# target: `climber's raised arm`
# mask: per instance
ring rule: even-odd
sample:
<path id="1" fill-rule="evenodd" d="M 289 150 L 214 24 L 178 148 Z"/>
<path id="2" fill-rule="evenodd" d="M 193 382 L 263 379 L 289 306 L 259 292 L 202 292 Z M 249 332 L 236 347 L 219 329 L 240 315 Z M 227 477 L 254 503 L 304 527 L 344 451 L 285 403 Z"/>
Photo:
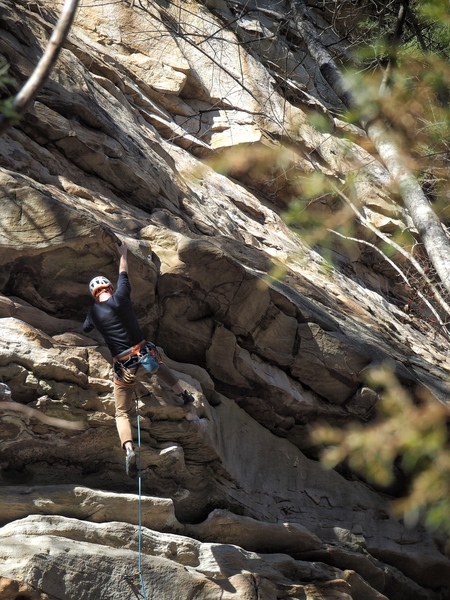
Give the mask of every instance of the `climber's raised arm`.
<path id="1" fill-rule="evenodd" d="M 116 244 L 117 250 L 120 256 L 119 267 L 119 273 L 124 272 L 128 273 L 127 247 L 125 242 L 122 241 L 120 244 Z"/>

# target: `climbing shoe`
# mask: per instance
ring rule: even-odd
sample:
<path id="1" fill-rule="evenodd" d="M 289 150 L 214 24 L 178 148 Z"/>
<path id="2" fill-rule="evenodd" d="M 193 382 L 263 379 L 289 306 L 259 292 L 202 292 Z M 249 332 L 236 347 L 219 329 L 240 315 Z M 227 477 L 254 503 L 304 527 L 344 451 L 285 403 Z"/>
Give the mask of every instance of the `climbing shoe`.
<path id="1" fill-rule="evenodd" d="M 194 398 L 190 393 L 185 390 L 181 395 L 181 397 L 183 400 L 183 404 L 186 405 L 191 403 L 194 402 Z"/>
<path id="2" fill-rule="evenodd" d="M 134 451 L 133 450 L 126 454 L 126 473 L 129 477 L 134 478 L 138 477 L 137 476 L 137 472 L 136 455 Z"/>

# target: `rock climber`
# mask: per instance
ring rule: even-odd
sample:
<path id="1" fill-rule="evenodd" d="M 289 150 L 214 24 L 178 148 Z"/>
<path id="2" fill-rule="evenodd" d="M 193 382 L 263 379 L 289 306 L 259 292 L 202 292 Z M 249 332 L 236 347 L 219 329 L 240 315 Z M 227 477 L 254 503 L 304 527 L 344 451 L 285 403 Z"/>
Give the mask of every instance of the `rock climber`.
<path id="1" fill-rule="evenodd" d="M 147 372 L 154 374 L 171 388 L 183 401 L 185 405 L 193 402 L 194 398 L 188 391 L 184 390 L 179 381 L 168 367 L 163 363 L 155 345 L 145 339 L 138 322 L 131 300 L 131 287 L 128 275 L 127 247 L 124 241 L 116 245 L 119 256 L 119 275 L 115 291 L 110 281 L 102 276 L 94 277 L 89 284 L 89 289 L 95 301 L 88 314 L 83 325 L 83 331 L 88 332 L 95 328 L 100 332 L 113 357 L 115 412 L 116 425 L 122 447 L 126 452 L 125 466 L 127 475 L 133 478 L 137 476 L 137 469 L 130 418 L 137 376 Z"/>

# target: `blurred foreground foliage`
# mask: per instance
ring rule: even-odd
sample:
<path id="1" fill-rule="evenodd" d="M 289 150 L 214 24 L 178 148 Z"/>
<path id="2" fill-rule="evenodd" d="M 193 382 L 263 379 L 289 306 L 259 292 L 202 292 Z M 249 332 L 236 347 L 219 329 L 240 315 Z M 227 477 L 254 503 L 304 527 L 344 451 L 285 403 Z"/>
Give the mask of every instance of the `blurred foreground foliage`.
<path id="1" fill-rule="evenodd" d="M 408 489 L 402 497 L 394 500 L 392 505 L 394 513 L 405 520 L 406 524 L 413 526 L 420 521 L 430 529 L 450 535 L 450 437 L 449 433 L 450 409 L 423 393 L 419 401 L 414 401 L 399 383 L 392 371 L 387 366 L 371 370 L 367 383 L 373 388 L 381 390 L 376 419 L 370 425 L 354 424 L 345 429 L 323 425 L 314 430 L 312 437 L 314 443 L 323 445 L 321 459 L 324 465 L 331 468 L 346 462 L 353 472 L 361 474 L 369 482 L 385 488 L 395 481 L 395 471 L 398 467 L 409 481 Z"/>
<path id="2" fill-rule="evenodd" d="M 19 121 L 19 116 L 14 109 L 14 96 L 12 95 L 13 91 L 17 85 L 15 80 L 8 74 L 10 67 L 9 63 L 2 63 L 0 59 L 0 114 L 5 116 L 10 119 L 13 124 L 17 124 Z"/>

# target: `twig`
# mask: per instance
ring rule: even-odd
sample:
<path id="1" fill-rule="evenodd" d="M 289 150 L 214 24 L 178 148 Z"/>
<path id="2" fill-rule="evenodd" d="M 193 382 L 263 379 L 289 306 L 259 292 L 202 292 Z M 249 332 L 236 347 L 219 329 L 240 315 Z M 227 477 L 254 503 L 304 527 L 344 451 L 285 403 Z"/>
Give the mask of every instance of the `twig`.
<path id="1" fill-rule="evenodd" d="M 433 282 L 429 279 L 421 266 L 415 258 L 394 241 L 386 236 L 370 223 L 358 210 L 348 196 L 341 191 L 331 180 L 330 183 L 330 187 L 342 198 L 355 214 L 360 222 L 377 236 L 404 256 L 414 267 L 424 280 L 429 286 L 437 302 L 446 313 L 450 316 L 450 307 L 438 292 Z M 392 264 L 393 264 L 383 252 L 377 248 L 378 251 Z"/>
<path id="2" fill-rule="evenodd" d="M 330 232 L 347 240 L 348 240 L 367 245 L 382 255 L 385 260 L 396 270 L 408 286 L 410 286 L 410 283 L 407 277 L 396 264 L 383 253 L 378 247 L 371 243 L 365 240 L 356 238 L 349 236 L 345 235 L 341 233 L 331 229 L 326 229 Z M 423 301 L 434 315 L 446 334 L 449 335 L 449 333 L 444 323 L 432 305 L 422 293 L 418 289 L 414 289 L 417 294 Z"/>

